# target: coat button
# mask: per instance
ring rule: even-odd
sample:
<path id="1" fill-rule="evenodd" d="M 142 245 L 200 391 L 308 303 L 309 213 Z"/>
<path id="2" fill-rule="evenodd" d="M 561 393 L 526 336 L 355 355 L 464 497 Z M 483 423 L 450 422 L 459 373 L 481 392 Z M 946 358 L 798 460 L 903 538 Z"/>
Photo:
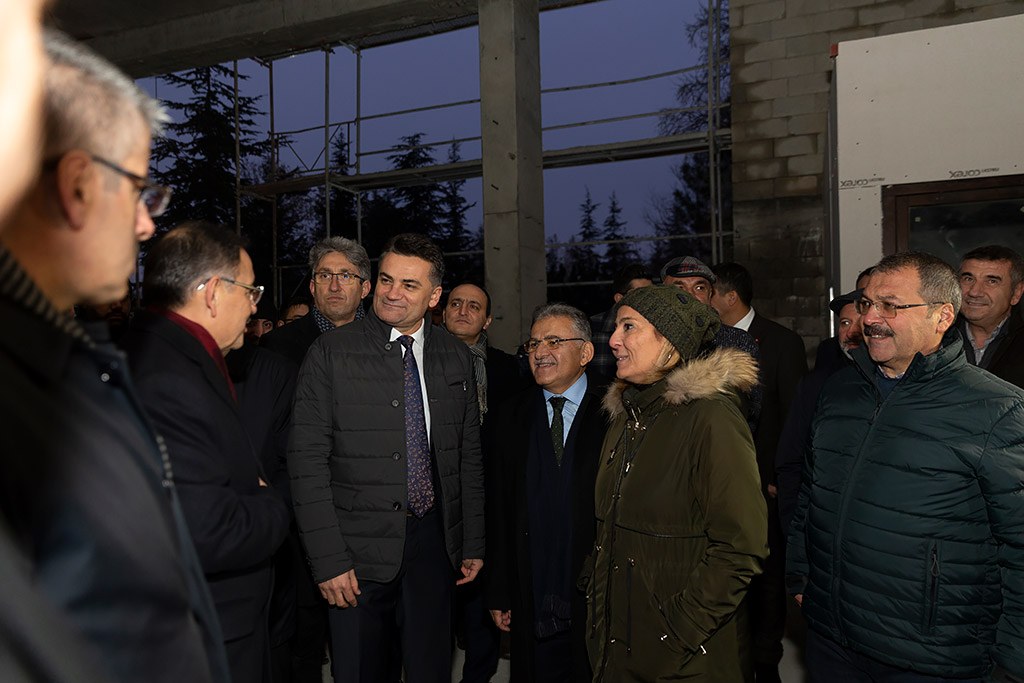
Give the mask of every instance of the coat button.
<path id="1" fill-rule="evenodd" d="M 392 346 L 392 344 L 391 343 L 388 343 L 384 345 L 386 350 L 391 350 Z"/>
<path id="2" fill-rule="evenodd" d="M 394 502 L 392 507 L 394 511 L 398 511 L 401 510 L 402 506 L 400 502 Z"/>
<path id="3" fill-rule="evenodd" d="M 392 454 L 392 459 L 396 461 L 400 459 L 400 453 L 396 452 Z"/>
<path id="4" fill-rule="evenodd" d="M 111 378 L 110 374 L 106 373 L 108 372 L 102 372 L 100 376 L 101 381 L 105 383 L 109 382 Z"/>
<path id="5" fill-rule="evenodd" d="M 393 407 L 397 408 L 399 405 L 400 404 L 398 400 L 393 400 L 391 403 L 392 407 Z"/>

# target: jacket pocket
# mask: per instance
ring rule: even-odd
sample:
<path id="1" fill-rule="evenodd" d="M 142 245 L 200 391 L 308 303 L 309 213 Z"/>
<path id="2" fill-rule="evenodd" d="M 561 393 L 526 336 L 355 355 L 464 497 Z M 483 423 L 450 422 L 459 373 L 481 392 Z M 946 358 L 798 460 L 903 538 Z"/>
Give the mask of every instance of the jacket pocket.
<path id="1" fill-rule="evenodd" d="M 941 546 L 938 541 L 934 541 L 930 544 L 926 560 L 924 600 L 924 607 L 922 615 L 922 633 L 929 633 L 934 628 L 936 619 L 941 573 Z"/>

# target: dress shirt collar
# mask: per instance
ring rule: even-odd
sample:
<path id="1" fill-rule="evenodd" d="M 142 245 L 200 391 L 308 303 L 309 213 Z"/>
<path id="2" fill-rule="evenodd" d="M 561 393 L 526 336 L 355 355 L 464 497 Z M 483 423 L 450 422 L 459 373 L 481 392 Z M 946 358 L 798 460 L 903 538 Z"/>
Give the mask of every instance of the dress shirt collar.
<path id="1" fill-rule="evenodd" d="M 569 389 L 560 395 L 567 399 L 570 402 L 577 406 L 581 403 L 587 389 L 588 383 L 586 372 L 584 372 Z M 559 395 L 551 392 L 543 388 L 542 390 L 544 401 L 547 402 L 553 396 Z"/>
<path id="2" fill-rule="evenodd" d="M 418 348 L 422 349 L 425 341 L 425 328 L 428 323 L 424 320 L 416 331 L 410 334 L 414 341 L 413 349 Z M 393 342 L 401 336 L 404 336 L 404 334 L 392 326 L 389 340 Z"/>
<path id="3" fill-rule="evenodd" d="M 746 315 L 738 321 L 733 327 L 749 332 L 749 328 L 755 316 L 755 310 L 751 307 Z"/>

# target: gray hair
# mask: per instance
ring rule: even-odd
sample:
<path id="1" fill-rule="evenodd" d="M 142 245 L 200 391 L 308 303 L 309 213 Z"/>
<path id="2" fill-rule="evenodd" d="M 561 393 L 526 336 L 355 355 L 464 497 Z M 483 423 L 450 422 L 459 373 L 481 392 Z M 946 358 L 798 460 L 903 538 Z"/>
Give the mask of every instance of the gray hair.
<path id="1" fill-rule="evenodd" d="M 989 245 L 973 249 L 963 256 L 961 264 L 968 259 L 995 262 L 1008 262 L 1010 267 L 1011 287 L 1016 288 L 1024 279 L 1024 260 L 1019 253 L 1008 247 L 1001 245 Z"/>
<path id="2" fill-rule="evenodd" d="M 360 277 L 367 282 L 370 278 L 370 260 L 366 251 L 363 247 L 353 240 L 338 236 L 326 238 L 318 242 L 309 251 L 309 265 L 311 273 L 315 272 L 321 260 L 327 255 L 334 252 L 344 255 L 353 265 L 357 270 Z"/>
<path id="3" fill-rule="evenodd" d="M 214 276 L 236 278 L 245 241 L 227 226 L 204 221 L 193 221 L 184 223 L 167 232 L 148 249 L 145 260 L 144 296 L 146 305 L 175 310 L 186 305 L 201 282 Z"/>
<path id="4" fill-rule="evenodd" d="M 129 124 L 137 114 L 154 137 L 160 135 L 169 117 L 160 103 L 140 90 L 131 79 L 109 62 L 88 48 L 74 41 L 62 32 L 49 28 L 44 30 L 44 48 L 50 62 L 44 80 L 44 118 L 45 124 L 44 160 L 53 159 L 73 149 L 114 156 L 115 160 L 128 153 L 129 136 L 133 129 Z"/>
<path id="5" fill-rule="evenodd" d="M 904 251 L 884 257 L 874 268 L 872 273 L 892 273 L 899 270 L 913 268 L 919 276 L 920 284 L 918 293 L 924 301 L 950 303 L 953 307 L 955 315 L 959 313 L 962 301 L 962 294 L 957 273 L 949 264 L 934 255 L 917 251 Z"/>
<path id="6" fill-rule="evenodd" d="M 590 322 L 585 313 L 579 309 L 567 304 L 558 302 L 541 305 L 534 310 L 531 323 L 531 327 L 536 324 L 539 320 L 550 317 L 568 317 L 575 335 L 588 342 L 592 341 L 592 334 Z"/>

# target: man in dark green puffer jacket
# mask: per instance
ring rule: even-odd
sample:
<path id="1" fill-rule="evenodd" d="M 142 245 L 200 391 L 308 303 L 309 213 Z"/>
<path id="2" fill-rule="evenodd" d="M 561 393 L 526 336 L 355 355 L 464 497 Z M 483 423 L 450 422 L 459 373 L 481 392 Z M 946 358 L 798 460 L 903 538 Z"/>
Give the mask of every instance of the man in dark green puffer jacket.
<path id="1" fill-rule="evenodd" d="M 906 252 L 887 257 L 878 264 L 858 306 L 863 315 L 865 346 L 853 352 L 856 364 L 835 374 L 824 387 L 812 428 L 812 453 L 808 456 L 798 510 L 788 537 L 788 579 L 809 623 L 807 658 L 810 681 L 884 681 L 1013 680 L 1024 676 L 1024 392 L 966 362 L 959 336 L 951 327 L 962 299 L 954 270 L 927 253 Z"/>

